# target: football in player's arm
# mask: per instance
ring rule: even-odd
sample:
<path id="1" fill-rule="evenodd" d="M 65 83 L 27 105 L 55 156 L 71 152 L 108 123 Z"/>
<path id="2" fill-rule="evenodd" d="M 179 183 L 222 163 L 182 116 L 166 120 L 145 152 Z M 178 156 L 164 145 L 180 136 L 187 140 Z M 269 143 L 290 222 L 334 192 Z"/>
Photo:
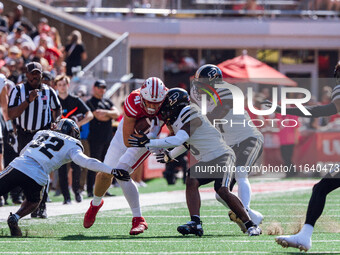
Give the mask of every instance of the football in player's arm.
<path id="1" fill-rule="evenodd" d="M 16 186 L 21 186 L 25 195 L 25 199 L 18 211 L 14 214 L 11 213 L 7 220 L 12 236 L 23 236 L 18 224 L 18 220 L 34 211 L 37 207 L 41 199 L 41 192 L 43 188 L 48 182 L 49 174 L 53 171 L 57 169 L 62 165 L 72 161 L 82 167 L 98 172 L 102 172 L 114 175 L 118 179 L 129 181 L 130 177 L 127 171 L 114 169 L 96 159 L 87 157 L 83 152 L 83 148 L 79 139 L 80 135 L 79 129 L 75 122 L 69 119 L 61 119 L 54 130 L 43 130 L 36 133 L 33 139 L 21 152 L 20 156 L 13 160 L 5 170 L 0 175 L 0 196 L 4 195 Z"/>
<path id="2" fill-rule="evenodd" d="M 235 160 L 235 156 L 232 150 L 223 140 L 221 135 L 199 111 L 199 109 L 193 105 L 189 105 L 190 101 L 188 93 L 182 89 L 175 88 L 169 90 L 164 103 L 160 111 L 164 118 L 174 131 L 175 135 L 160 139 L 149 139 L 145 134 L 141 137 L 133 134 L 129 139 L 129 143 L 135 147 L 160 148 L 174 148 L 171 152 L 167 152 L 162 156 L 158 155 L 159 160 L 166 162 L 178 156 L 183 153 L 189 148 L 188 143 L 198 151 L 192 155 L 199 161 L 199 165 L 218 165 L 222 167 L 232 167 Z M 192 220 L 186 224 L 180 226 L 176 229 L 182 234 L 194 234 L 198 236 L 203 236 L 203 231 L 200 218 L 200 201 L 198 187 L 213 181 L 215 181 L 214 189 L 228 205 L 232 209 L 245 225 L 247 232 L 250 236 L 260 235 L 261 231 L 250 219 L 241 202 L 237 197 L 230 192 L 228 187 L 230 178 L 230 174 L 227 170 L 222 176 L 215 176 L 208 178 L 196 178 L 190 176 L 190 171 L 188 171 L 188 176 L 186 179 L 186 193 L 188 209 Z M 214 146 L 207 146 L 207 144 L 214 144 Z"/>

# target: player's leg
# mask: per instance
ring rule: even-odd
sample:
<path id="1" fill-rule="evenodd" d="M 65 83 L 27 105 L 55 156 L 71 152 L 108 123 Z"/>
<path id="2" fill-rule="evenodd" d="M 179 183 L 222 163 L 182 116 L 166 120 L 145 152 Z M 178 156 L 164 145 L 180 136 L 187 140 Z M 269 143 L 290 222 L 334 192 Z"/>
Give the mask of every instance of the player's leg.
<path id="1" fill-rule="evenodd" d="M 94 191 L 94 195 L 89 208 L 85 214 L 83 224 L 84 228 L 90 228 L 94 224 L 98 210 L 102 207 L 104 202 L 103 197 L 110 186 L 112 182 L 113 176 L 108 174 L 99 172 L 96 176 L 95 180 Z M 120 139 L 118 139 L 117 132 L 111 141 L 110 145 L 107 151 L 105 156 L 104 163 L 114 168 L 119 158 L 124 154 L 125 150 L 124 151 L 125 146 L 120 143 Z M 98 149 L 96 152 L 97 158 L 100 158 L 101 151 Z M 93 156 L 93 152 L 91 146 L 91 156 Z M 90 172 L 90 170 L 87 171 Z M 88 189 L 89 192 L 89 186 Z"/>
<path id="2" fill-rule="evenodd" d="M 333 172 L 326 175 L 321 181 L 314 185 L 313 190 L 311 197 L 309 201 L 305 223 L 304 225 L 298 234 L 289 236 L 280 236 L 276 237 L 276 242 L 284 247 L 292 247 L 300 249 L 306 251 L 310 249 L 312 245 L 312 241 L 311 239 L 313 232 L 315 223 L 321 215 L 323 211 L 325 204 L 327 195 L 334 190 L 340 187 L 340 172 L 336 173 Z"/>
<path id="3" fill-rule="evenodd" d="M 195 234 L 195 235 L 200 237 L 202 236 L 204 232 L 202 227 L 202 223 L 200 217 L 200 211 L 201 201 L 200 197 L 199 190 L 198 191 L 199 186 L 207 183 L 212 180 L 204 180 L 207 182 L 203 183 L 205 181 L 200 179 L 200 180 L 190 176 L 190 168 L 187 172 L 186 183 L 186 199 L 187 205 L 191 219 L 190 221 L 185 224 L 178 226 L 177 231 L 183 235 L 191 234 Z M 193 168 L 195 167 L 194 165 Z"/>
<path id="4" fill-rule="evenodd" d="M 249 215 L 255 224 L 258 225 L 263 221 L 263 215 L 259 212 L 250 208 L 251 194 L 251 188 L 248 176 L 250 169 L 255 163 L 260 156 L 262 152 L 263 148 L 263 141 L 253 137 L 251 137 L 240 143 L 240 145 L 236 155 L 236 166 L 235 179 L 238 185 L 238 196 L 243 204 Z"/>
<path id="5" fill-rule="evenodd" d="M 248 235 L 253 236 L 260 235 L 262 230 L 258 228 L 250 218 L 242 203 L 237 196 L 230 192 L 229 187 L 230 178 L 231 174 L 231 170 L 233 169 L 234 163 L 234 157 L 229 155 L 225 155 L 219 159 L 219 165 L 223 166 L 228 166 L 230 171 L 226 171 L 224 174 L 223 179 L 220 178 L 215 180 L 214 188 L 217 193 L 225 202 L 228 206 L 237 216 L 242 222 L 247 230 Z"/>
<path id="6" fill-rule="evenodd" d="M 117 181 L 122 189 L 125 197 L 129 205 L 132 212 L 133 217 L 132 222 L 132 227 L 130 231 L 130 235 L 137 235 L 143 232 L 148 229 L 148 225 L 142 215 L 139 198 L 139 193 L 138 188 L 135 182 L 131 178 L 128 182 L 121 181 L 117 179 Z M 122 157 L 120 157 L 119 161 L 116 168 L 121 169 L 127 170 L 130 174 L 138 168 L 150 154 L 148 150 L 144 148 L 128 148 Z"/>
<path id="7" fill-rule="evenodd" d="M 32 179 L 23 173 L 9 166 L 9 173 L 2 178 L 0 178 L 0 182 L 2 180 L 12 184 L 19 185 L 23 190 L 25 195 L 25 199 L 21 205 L 18 211 L 14 214 L 10 213 L 7 222 L 11 232 L 11 236 L 22 236 L 21 230 L 18 224 L 19 219 L 33 212 L 38 206 L 41 198 L 41 194 L 43 187 L 36 182 Z M 0 187 L 3 185 L 0 183 Z M 1 190 L 0 193 L 1 195 Z"/>

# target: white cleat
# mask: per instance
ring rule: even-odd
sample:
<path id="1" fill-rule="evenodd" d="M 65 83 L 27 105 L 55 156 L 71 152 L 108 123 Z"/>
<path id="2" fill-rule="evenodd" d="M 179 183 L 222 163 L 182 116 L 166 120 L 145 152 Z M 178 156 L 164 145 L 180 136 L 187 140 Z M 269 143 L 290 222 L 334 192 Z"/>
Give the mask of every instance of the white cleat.
<path id="1" fill-rule="evenodd" d="M 305 251 L 306 252 L 311 248 L 312 244 L 311 238 L 306 238 L 302 236 L 298 235 L 292 235 L 290 236 L 277 236 L 275 239 L 276 242 L 284 248 L 293 247 L 293 248 L 297 248 L 301 251 Z"/>
<path id="2" fill-rule="evenodd" d="M 248 236 L 258 236 L 262 234 L 262 230 L 257 226 L 254 226 L 250 227 L 247 231 Z"/>
<path id="3" fill-rule="evenodd" d="M 254 223 L 255 224 L 259 226 L 262 222 L 264 218 L 264 216 L 259 212 L 255 210 L 249 208 L 248 210 L 247 208 L 247 211 L 251 219 Z"/>
<path id="4" fill-rule="evenodd" d="M 228 215 L 229 215 L 230 220 L 236 223 L 237 223 L 237 224 L 240 228 L 243 233 L 246 233 L 247 231 L 247 229 L 245 225 L 241 220 L 233 211 L 229 211 Z"/>

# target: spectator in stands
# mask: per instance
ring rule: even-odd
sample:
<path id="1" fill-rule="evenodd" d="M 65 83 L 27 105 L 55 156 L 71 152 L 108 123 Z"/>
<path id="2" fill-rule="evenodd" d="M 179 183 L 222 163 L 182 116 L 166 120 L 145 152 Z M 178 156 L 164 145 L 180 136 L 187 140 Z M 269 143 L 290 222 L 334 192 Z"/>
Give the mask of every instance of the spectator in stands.
<path id="1" fill-rule="evenodd" d="M 4 6 L 2 2 L 0 2 L 0 27 L 3 27 L 1 28 L 5 30 L 3 31 L 8 31 L 8 25 L 6 19 L 2 17 L 2 13 L 3 13 Z"/>
<path id="2" fill-rule="evenodd" d="M 118 110 L 114 106 L 112 102 L 108 99 L 103 98 L 106 91 L 106 82 L 103 80 L 98 80 L 94 83 L 93 90 L 93 96 L 86 103 L 89 107 L 93 113 L 94 117 L 90 124 L 90 132 L 88 137 L 88 141 L 90 146 L 90 150 L 91 156 L 101 161 L 103 161 L 106 153 L 109 147 L 113 135 L 112 120 L 117 118 L 119 114 Z M 87 189 L 88 197 L 93 197 L 93 188 L 95 181 L 96 173 L 92 171 L 88 171 L 87 178 Z"/>
<path id="3" fill-rule="evenodd" d="M 24 16 L 24 10 L 22 6 L 23 5 L 17 5 L 15 9 L 14 10 L 14 21 L 13 25 L 10 29 L 10 31 L 18 27 L 23 23 L 30 27 L 29 31 L 35 31 L 36 29 L 35 27 L 28 18 Z"/>
<path id="4" fill-rule="evenodd" d="M 39 46 L 37 49 L 33 58 L 33 61 L 38 62 L 42 65 L 43 70 L 50 70 L 50 66 L 48 61 L 46 60 L 44 56 L 45 56 L 45 48 L 43 46 Z"/>
<path id="5" fill-rule="evenodd" d="M 41 17 L 39 20 L 39 22 L 37 26 L 37 30 L 36 30 L 32 33 L 30 35 L 33 40 L 37 35 L 38 35 L 42 33 L 42 30 L 44 25 L 48 25 L 48 19 L 44 17 Z"/>
<path id="6" fill-rule="evenodd" d="M 8 51 L 8 55 L 5 59 L 6 64 L 7 64 L 11 61 L 13 60 L 16 61 L 20 58 L 21 54 L 21 50 L 16 46 L 11 46 Z"/>
<path id="7" fill-rule="evenodd" d="M 55 81 L 56 87 L 58 91 L 58 97 L 62 107 L 62 118 L 69 118 L 74 120 L 79 127 L 87 123 L 93 119 L 93 114 L 85 103 L 78 97 L 69 94 L 70 80 L 66 75 L 61 75 L 56 77 Z M 70 193 L 68 187 L 68 165 L 66 164 L 59 168 L 58 172 L 60 188 L 64 198 L 63 204 L 70 204 L 71 200 Z M 71 161 L 72 175 L 72 189 L 75 195 L 75 200 L 81 203 L 82 199 L 80 188 L 81 167 Z"/>
<path id="8" fill-rule="evenodd" d="M 54 45 L 49 43 L 47 39 L 47 35 L 45 34 L 41 34 L 39 45 L 44 47 L 45 51 L 45 53 L 44 58 L 48 61 L 50 68 L 49 70 L 52 70 L 54 68 L 59 69 L 59 67 L 61 63 L 63 60 L 62 56 L 62 52 L 55 47 Z"/>
<path id="9" fill-rule="evenodd" d="M 51 28 L 48 34 L 52 39 L 54 45 L 57 49 L 62 50 L 63 46 L 61 42 L 61 38 L 59 32 L 56 27 L 51 27 Z"/>
<path id="10" fill-rule="evenodd" d="M 23 43 L 24 42 L 28 42 L 33 50 L 35 50 L 36 47 L 31 38 L 26 34 L 25 35 L 24 29 L 22 26 L 18 26 L 20 27 L 15 28 L 13 32 L 7 36 L 7 42 L 10 46 L 14 45 L 16 40 L 21 39 Z"/>
<path id="11" fill-rule="evenodd" d="M 40 33 L 34 37 L 33 41 L 36 46 L 41 45 L 41 42 L 40 44 L 41 37 L 45 37 L 44 38 L 50 46 L 54 45 L 53 39 L 52 38 L 49 34 L 50 30 L 51 29 L 49 25 L 44 25 L 39 29 Z"/>
<path id="12" fill-rule="evenodd" d="M 43 71 L 42 76 L 42 82 L 46 84 L 50 87 L 51 87 L 55 90 L 56 90 L 56 86 L 54 82 L 54 78 L 55 78 L 51 72 L 47 71 Z"/>
<path id="13" fill-rule="evenodd" d="M 5 59 L 7 52 L 6 48 L 4 47 L 6 46 L 0 45 L 0 68 L 4 66 L 5 64 Z"/>
<path id="14" fill-rule="evenodd" d="M 33 56 L 33 51 L 30 44 L 27 42 L 23 42 L 21 45 L 21 51 L 22 53 L 21 57 L 23 60 L 24 64 L 26 64 L 30 62 L 32 62 Z"/>
<path id="15" fill-rule="evenodd" d="M 81 33 L 77 30 L 75 30 L 69 35 L 68 40 L 68 44 L 66 45 L 64 53 L 66 65 L 66 74 L 71 77 L 76 73 L 80 72 L 81 71 L 83 62 L 87 59 L 87 55 L 84 44 L 83 45 Z"/>

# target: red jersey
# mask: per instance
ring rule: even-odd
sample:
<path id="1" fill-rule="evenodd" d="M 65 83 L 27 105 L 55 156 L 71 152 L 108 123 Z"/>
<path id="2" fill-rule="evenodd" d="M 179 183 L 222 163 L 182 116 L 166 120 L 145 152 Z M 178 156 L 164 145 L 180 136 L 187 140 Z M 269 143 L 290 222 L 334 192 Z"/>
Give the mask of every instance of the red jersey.
<path id="1" fill-rule="evenodd" d="M 126 99 L 124 105 L 124 111 L 127 116 L 130 117 L 138 119 L 145 117 L 153 117 L 146 113 L 141 104 L 140 89 L 139 89 L 132 91 L 128 97 Z M 162 117 L 161 116 L 158 112 L 157 116 L 161 121 Z"/>

